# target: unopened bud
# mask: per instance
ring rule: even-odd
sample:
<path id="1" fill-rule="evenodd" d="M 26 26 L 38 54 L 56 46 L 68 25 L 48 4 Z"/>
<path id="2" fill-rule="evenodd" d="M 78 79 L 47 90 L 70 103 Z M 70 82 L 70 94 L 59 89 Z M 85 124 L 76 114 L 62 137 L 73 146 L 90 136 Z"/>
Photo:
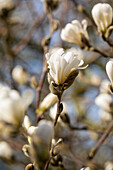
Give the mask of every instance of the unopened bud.
<path id="1" fill-rule="evenodd" d="M 27 72 L 22 66 L 19 65 L 15 67 L 12 72 L 12 76 L 14 80 L 18 83 L 22 85 L 26 84 L 28 80 L 28 76 L 29 76 Z"/>

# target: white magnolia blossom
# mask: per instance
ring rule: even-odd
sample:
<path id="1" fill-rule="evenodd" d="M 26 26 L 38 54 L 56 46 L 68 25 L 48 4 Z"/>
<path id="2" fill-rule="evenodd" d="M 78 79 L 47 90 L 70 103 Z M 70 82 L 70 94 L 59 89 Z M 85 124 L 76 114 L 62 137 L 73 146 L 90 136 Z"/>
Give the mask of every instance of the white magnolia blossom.
<path id="1" fill-rule="evenodd" d="M 57 96 L 52 93 L 49 93 L 43 100 L 40 105 L 40 108 L 45 110 L 49 108 L 51 106 L 56 102 L 57 102 Z"/>
<path id="2" fill-rule="evenodd" d="M 14 80 L 18 83 L 23 85 L 27 83 L 28 79 L 28 75 L 29 76 L 25 69 L 21 66 L 19 65 L 18 65 L 13 69 L 12 74 L 12 76 Z"/>
<path id="3" fill-rule="evenodd" d="M 25 111 L 26 111 L 28 107 L 31 103 L 33 99 L 33 92 L 31 90 L 27 90 L 21 95 L 15 90 L 11 90 L 10 88 L 2 86 L 1 84 L 0 86 L 0 121 L 4 121 L 15 125 L 19 125 L 22 121 L 24 117 L 25 113 Z"/>
<path id="4" fill-rule="evenodd" d="M 112 84 L 113 84 L 113 60 L 111 60 L 107 62 L 106 67 L 106 72 Z"/>
<path id="5" fill-rule="evenodd" d="M 105 32 L 107 28 L 111 25 L 112 21 L 113 13 L 112 8 L 109 4 L 105 3 L 99 3 L 95 5 L 92 10 L 92 15 L 95 22 L 98 28 L 98 31 L 101 32 Z"/>
<path id="6" fill-rule="evenodd" d="M 13 157 L 13 150 L 12 149 L 7 142 L 3 141 L 0 141 L 0 156 L 1 158 L 10 159 Z"/>
<path id="7" fill-rule="evenodd" d="M 65 27 L 66 28 L 63 28 L 61 32 L 61 36 L 62 40 L 66 41 L 70 43 L 73 43 L 81 47 L 84 47 L 85 44 L 84 43 L 82 40 L 84 38 L 88 41 L 89 39 L 87 31 L 87 20 L 82 20 L 81 24 L 78 20 L 73 20 L 72 22 L 67 24 Z"/>
<path id="8" fill-rule="evenodd" d="M 111 96 L 111 95 L 104 93 L 100 94 L 100 95 L 96 97 L 95 102 L 96 104 L 104 110 L 110 112 L 112 111 L 113 107 L 113 100 Z"/>
<path id="9" fill-rule="evenodd" d="M 48 53 L 46 55 L 47 61 L 50 75 L 53 79 L 57 85 L 62 84 L 65 82 L 69 75 L 73 70 L 85 69 L 88 66 L 84 67 L 79 67 L 82 66 L 84 62 L 83 60 L 79 60 L 74 52 L 68 51 L 69 50 L 65 51 L 63 50 L 65 49 L 61 48 L 57 50 L 51 55 L 52 54 Z"/>

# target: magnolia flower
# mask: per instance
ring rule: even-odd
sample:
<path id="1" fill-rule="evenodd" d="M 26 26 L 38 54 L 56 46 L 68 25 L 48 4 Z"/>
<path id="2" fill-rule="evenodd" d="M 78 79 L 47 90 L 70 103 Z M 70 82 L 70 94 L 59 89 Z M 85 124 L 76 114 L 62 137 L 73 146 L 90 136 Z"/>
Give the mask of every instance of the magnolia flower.
<path id="1" fill-rule="evenodd" d="M 81 47 L 82 47 L 86 46 L 89 40 L 88 34 L 87 31 L 87 22 L 86 20 L 82 20 L 81 24 L 78 20 L 73 20 L 72 22 L 67 24 L 63 30 L 62 28 L 61 35 L 62 40 L 66 41 L 70 43 L 73 43 Z"/>
<path id="2" fill-rule="evenodd" d="M 14 125 L 20 125 L 20 122 L 21 124 L 24 117 L 25 113 L 25 111 L 26 111 L 28 107 L 31 103 L 33 99 L 33 92 L 30 90 L 25 91 L 21 96 L 18 92 L 19 91 L 9 89 L 8 87 L 1 87 L 0 90 L 0 94 L 2 93 L 2 95 L 0 95 L 0 117 L 0 121 L 4 121 L 8 123 L 10 123 Z"/>
<path id="3" fill-rule="evenodd" d="M 112 60 L 108 61 L 108 63 L 106 65 L 106 72 L 112 84 L 113 84 L 113 60 Z"/>
<path id="4" fill-rule="evenodd" d="M 111 96 L 111 95 L 104 93 L 102 94 L 100 94 L 100 95 L 96 97 L 95 102 L 96 104 L 104 110 L 110 112 L 112 112 L 113 108 L 113 100 Z"/>
<path id="5" fill-rule="evenodd" d="M 57 85 L 60 85 L 64 83 L 68 78 L 73 71 L 76 71 L 80 69 L 84 69 L 88 66 L 84 67 L 79 67 L 84 64 L 83 60 L 79 60 L 74 53 L 70 51 L 66 51 L 66 52 L 62 49 L 64 48 L 61 48 L 57 50 L 51 55 L 48 53 L 46 55 L 49 71 L 49 73 L 52 78 Z"/>
<path id="6" fill-rule="evenodd" d="M 107 28 L 111 25 L 112 21 L 113 13 L 112 8 L 109 4 L 105 3 L 99 3 L 95 5 L 92 10 L 92 15 L 95 22 L 98 28 L 98 31 L 101 32 L 105 32 Z"/>
<path id="7" fill-rule="evenodd" d="M 22 85 L 26 84 L 28 80 L 28 74 L 24 68 L 21 66 L 19 65 L 15 67 L 12 72 L 12 76 L 14 80 L 18 83 Z"/>

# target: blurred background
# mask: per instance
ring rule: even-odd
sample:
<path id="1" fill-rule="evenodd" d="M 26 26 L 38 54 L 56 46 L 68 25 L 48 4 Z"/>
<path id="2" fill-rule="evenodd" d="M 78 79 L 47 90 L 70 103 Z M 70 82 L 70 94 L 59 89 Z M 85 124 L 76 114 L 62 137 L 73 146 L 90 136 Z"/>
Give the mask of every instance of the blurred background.
<path id="1" fill-rule="evenodd" d="M 64 92 L 62 99 L 67 105 L 69 118 L 71 123 L 72 129 L 69 128 L 63 125 L 58 126 L 56 138 L 63 137 L 67 151 L 67 152 L 61 149 L 61 153 L 63 156 L 64 169 L 68 170 L 75 169 L 79 170 L 83 165 L 94 167 L 91 169 L 96 169 L 100 170 L 105 169 L 106 165 L 113 162 L 113 146 L 112 133 L 107 139 L 91 162 L 85 161 L 90 150 L 101 136 L 108 125 L 111 118 L 107 118 L 99 114 L 100 108 L 95 103 L 95 98 L 100 93 L 102 81 L 108 79 L 105 69 L 106 64 L 109 59 L 104 57 L 97 53 L 90 51 L 84 51 L 75 45 L 62 41 L 60 36 L 61 30 L 65 25 L 75 19 L 81 21 L 85 18 L 88 22 L 88 32 L 91 44 L 107 55 L 113 56 L 112 50 L 107 43 L 102 40 L 98 34 L 96 27 L 92 18 L 91 11 L 94 5 L 100 2 L 109 3 L 113 9 L 113 0 L 107 0 L 59 0 L 59 1 L 52 13 L 54 19 L 56 19 L 59 23 L 58 29 L 54 32 L 49 45 L 49 49 L 57 47 L 62 47 L 66 49 L 71 48 L 77 48 L 81 58 L 85 61 L 85 64 L 89 64 L 88 68 L 80 73 L 70 88 Z M 27 88 L 32 88 L 35 95 L 34 103 L 29 108 L 27 112 L 33 125 L 36 119 L 36 90 L 32 86 L 30 81 L 34 75 L 38 83 L 39 82 L 43 67 L 43 59 L 44 53 L 42 43 L 43 38 L 49 35 L 50 27 L 48 17 L 46 13 L 44 1 L 38 0 L 0 0 L 0 83 L 6 84 L 12 88 L 16 89 L 20 92 Z M 26 165 L 31 161 L 26 157 L 22 151 L 22 146 L 28 141 L 23 136 L 19 135 L 18 137 L 7 139 L 17 158 L 17 161 L 13 163 L 0 159 L 0 170 L 20 170 L 24 170 Z M 11 75 L 13 68 L 18 65 L 20 65 L 29 73 L 29 80 L 26 85 L 20 85 L 13 80 Z M 49 92 L 49 85 L 46 76 L 42 90 L 41 102 Z M 74 127 L 82 127 L 85 125 L 95 130 L 75 130 Z M 50 169 L 62 169 L 62 167 L 55 167 L 51 166 Z M 48 120 L 49 110 L 45 114 Z M 112 40 L 113 36 L 111 35 L 110 39 Z M 57 0 L 53 0 L 54 3 Z"/>

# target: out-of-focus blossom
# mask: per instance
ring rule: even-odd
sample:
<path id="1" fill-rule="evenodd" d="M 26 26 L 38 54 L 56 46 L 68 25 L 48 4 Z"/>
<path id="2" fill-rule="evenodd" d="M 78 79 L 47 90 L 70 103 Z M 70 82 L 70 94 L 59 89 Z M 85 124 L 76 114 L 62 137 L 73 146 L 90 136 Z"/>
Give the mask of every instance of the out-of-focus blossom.
<path id="1" fill-rule="evenodd" d="M 61 48 L 57 50 L 51 55 L 48 53 L 46 55 L 49 71 L 49 73 L 50 75 L 57 85 L 63 84 L 68 78 L 73 71 L 76 71 L 80 69 L 84 69 L 87 67 L 79 67 L 84 64 L 83 60 L 79 60 L 76 56 L 76 54 L 70 51 L 64 51 L 63 48 Z"/>
<path id="2" fill-rule="evenodd" d="M 99 112 L 99 114 L 102 120 L 107 122 L 112 120 L 112 115 L 108 112 L 102 109 L 100 109 Z"/>
<path id="3" fill-rule="evenodd" d="M 101 82 L 100 87 L 100 92 L 103 93 L 109 93 L 109 81 L 106 79 L 105 79 Z"/>
<path id="4" fill-rule="evenodd" d="M 22 85 L 26 84 L 28 80 L 28 76 L 29 76 L 27 72 L 22 66 L 18 65 L 13 69 L 12 74 L 12 76 L 14 80 L 18 83 Z"/>
<path id="5" fill-rule="evenodd" d="M 29 134 L 28 139 L 29 145 L 25 145 L 23 146 L 23 150 L 25 154 L 25 155 L 30 157 L 33 163 L 35 163 L 41 168 L 39 169 L 44 169 L 45 164 L 49 157 L 49 149 L 53 135 L 54 135 L 54 131 L 52 122 L 50 121 L 45 120 L 41 120 L 38 124 L 38 126 L 36 127 L 31 126 L 27 131 L 31 133 L 31 135 Z M 32 133 L 30 131 L 34 132 Z"/>
<path id="6" fill-rule="evenodd" d="M 23 117 L 24 119 L 25 111 L 26 111 L 28 107 L 31 103 L 33 99 L 33 92 L 31 90 L 27 90 L 26 92 L 22 94 L 22 96 L 17 92 L 19 91 L 8 89 L 10 88 L 1 87 L 0 90 L 0 95 L 2 92 L 2 96 L 0 96 L 0 121 L 4 121 L 10 123 L 14 125 L 20 125 L 18 124 L 22 123 Z"/>
<path id="7" fill-rule="evenodd" d="M 112 84 L 113 84 L 113 60 L 111 60 L 107 62 L 106 67 L 106 72 Z"/>
<path id="8" fill-rule="evenodd" d="M 9 160 L 12 159 L 14 154 L 13 155 L 13 151 L 7 142 L 3 141 L 0 141 L 0 156 L 1 158 Z"/>
<path id="9" fill-rule="evenodd" d="M 25 115 L 22 126 L 27 130 L 28 130 L 31 125 L 31 123 L 28 116 L 26 115 Z"/>
<path id="10" fill-rule="evenodd" d="M 112 112 L 113 108 L 113 100 L 111 96 L 111 95 L 104 93 L 102 94 L 100 94 L 100 95 L 96 97 L 95 102 L 96 104 L 104 110 L 110 112 Z"/>
<path id="11" fill-rule="evenodd" d="M 62 40 L 67 41 L 65 42 L 73 43 L 81 47 L 82 47 L 86 46 L 89 40 L 88 34 L 87 31 L 87 20 L 82 20 L 81 24 L 78 20 L 73 20 L 72 22 L 67 24 L 65 27 L 66 28 L 63 28 L 61 32 L 61 36 Z"/>
<path id="12" fill-rule="evenodd" d="M 113 170 L 113 163 L 108 161 L 105 163 L 105 170 Z"/>
<path id="13" fill-rule="evenodd" d="M 92 15 L 95 22 L 98 28 L 98 31 L 101 32 L 105 32 L 107 28 L 111 25 L 112 21 L 113 13 L 112 8 L 109 4 L 105 3 L 99 3 L 95 5 L 92 10 Z"/>
<path id="14" fill-rule="evenodd" d="M 57 102 L 57 96 L 52 93 L 49 93 L 43 100 L 40 105 L 40 109 L 46 110 L 56 102 Z"/>
<path id="15" fill-rule="evenodd" d="M 15 5 L 14 0 L 0 0 L 0 14 L 2 14 L 4 9 L 6 9 L 8 11 L 13 9 Z"/>
<path id="16" fill-rule="evenodd" d="M 40 139 L 40 140 L 44 141 L 49 144 L 50 144 L 51 140 L 53 136 L 53 132 L 54 134 L 53 130 L 53 126 L 51 122 L 46 120 L 43 120 L 38 123 L 38 128 L 36 132 L 36 137 L 37 135 Z"/>
<path id="17" fill-rule="evenodd" d="M 33 136 L 31 135 L 35 134 L 38 128 L 39 127 L 33 126 L 31 126 L 29 127 L 27 133 L 28 131 L 28 135 Z"/>

